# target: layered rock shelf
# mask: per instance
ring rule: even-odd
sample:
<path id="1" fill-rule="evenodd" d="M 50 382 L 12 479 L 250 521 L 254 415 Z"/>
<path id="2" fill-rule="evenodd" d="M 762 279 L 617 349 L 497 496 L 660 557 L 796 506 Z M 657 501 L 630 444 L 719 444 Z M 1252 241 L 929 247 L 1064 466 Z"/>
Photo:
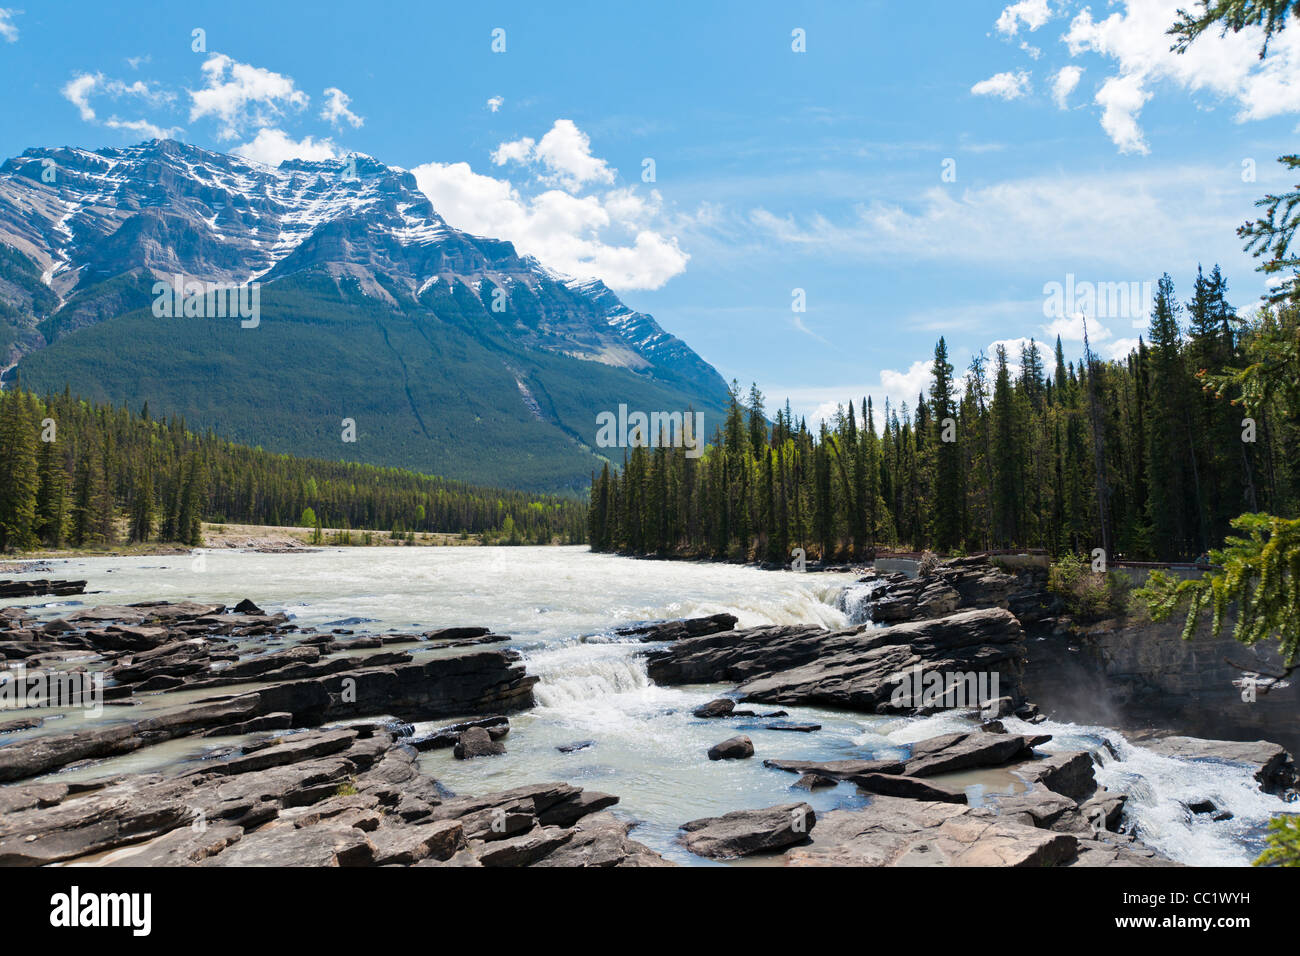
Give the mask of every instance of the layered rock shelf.
<path id="1" fill-rule="evenodd" d="M 839 630 L 825 630 L 816 626 L 775 626 L 723 631 L 703 636 L 682 638 L 649 654 L 648 675 L 658 684 L 734 683 L 740 700 L 770 703 L 828 706 L 869 713 L 911 713 L 925 710 L 924 702 L 896 694 L 902 677 L 917 668 L 927 672 L 997 675 L 998 697 L 1009 697 L 1013 706 L 1024 702 L 1020 682 L 1024 653 L 1023 632 L 1015 616 L 1001 608 L 988 608 L 878 628 L 866 624 Z M 971 701 L 972 709 L 985 702 Z"/>

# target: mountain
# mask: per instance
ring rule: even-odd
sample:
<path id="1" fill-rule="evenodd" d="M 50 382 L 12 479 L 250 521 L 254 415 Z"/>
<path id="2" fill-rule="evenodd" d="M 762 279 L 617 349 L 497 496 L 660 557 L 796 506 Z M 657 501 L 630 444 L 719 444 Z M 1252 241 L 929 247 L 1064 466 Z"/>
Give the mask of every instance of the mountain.
<path id="1" fill-rule="evenodd" d="M 579 489 L 604 455 L 619 461 L 623 451 L 596 447 L 596 415 L 605 410 L 702 411 L 710 434 L 729 402 L 726 384 L 712 367 L 648 316 L 629 309 L 600 280 L 571 280 L 518 253 L 509 241 L 474 236 L 446 224 L 408 172 L 359 155 L 335 162 L 287 161 L 273 168 L 166 139 L 120 149 L 30 149 L 0 166 L 0 368 L 16 365 L 25 385 L 40 391 L 72 390 L 88 399 L 149 406 L 153 415 L 183 415 L 188 426 L 281 452 L 412 468 L 453 478 L 540 490 Z M 258 289 L 259 319 L 155 316 L 158 284 L 178 278 L 224 288 Z M 343 419 L 355 420 L 355 442 L 344 441 Z"/>

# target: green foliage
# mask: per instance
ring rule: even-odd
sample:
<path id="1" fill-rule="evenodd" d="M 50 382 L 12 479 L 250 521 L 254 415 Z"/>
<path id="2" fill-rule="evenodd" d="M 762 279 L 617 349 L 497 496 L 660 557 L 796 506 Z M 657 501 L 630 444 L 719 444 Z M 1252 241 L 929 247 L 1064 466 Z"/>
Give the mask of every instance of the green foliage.
<path id="1" fill-rule="evenodd" d="M 1293 190 L 1285 193 L 1269 194 L 1256 201 L 1256 205 L 1266 210 L 1262 217 L 1242 225 L 1238 230 L 1238 235 L 1247 240 L 1246 247 L 1254 256 L 1265 259 L 1259 270 L 1267 274 L 1278 274 L 1289 270 L 1292 275 L 1277 285 L 1269 297 L 1271 301 L 1278 302 L 1300 291 L 1297 273 L 1300 269 L 1300 257 L 1289 253 L 1289 248 L 1300 225 L 1300 184 Z M 1279 157 L 1278 161 L 1291 172 L 1300 171 L 1300 155 L 1291 154 Z"/>
<path id="2" fill-rule="evenodd" d="M 459 284 L 454 292 L 437 283 L 419 306 L 400 311 L 327 278 L 306 275 L 268 284 L 261 294 L 262 323 L 255 329 L 242 329 L 235 321 L 157 318 L 145 307 L 61 335 L 47 347 L 23 356 L 19 367 L 28 386 L 40 392 L 62 391 L 69 382 L 91 401 L 139 408 L 147 400 L 152 418 L 178 418 L 197 431 L 215 428 L 228 440 L 295 456 L 397 467 L 481 485 L 502 485 L 535 492 L 581 494 L 592 467 L 599 467 L 595 415 L 624 401 L 632 410 L 683 410 L 690 404 L 720 422 L 727 394 L 720 380 L 711 385 L 658 370 L 646 374 L 517 343 L 520 327 L 500 328 L 501 319 Z M 357 442 L 341 442 L 341 419 L 356 420 Z M 552 322 L 572 302 L 548 302 Z M 534 412 L 521 397 L 521 382 L 537 402 Z M 511 318 L 537 324 L 543 316 L 532 313 Z M 400 517 L 410 525 L 417 521 L 414 505 Z"/>
<path id="3" fill-rule="evenodd" d="M 1300 514 L 1300 431 L 1292 411 L 1300 405 L 1300 365 L 1266 350 L 1295 349 L 1292 306 L 1278 306 L 1244 326 L 1227 300 L 1227 284 L 1217 267 L 1198 274 L 1190 301 L 1181 302 L 1166 275 L 1152 304 L 1151 337 L 1123 359 L 1068 363 L 1058 340 L 1050 371 L 1036 342 L 1026 342 L 1018 357 L 1019 374 L 1004 347 L 997 350 L 991 368 L 982 354 L 973 360 L 959 398 L 943 340 L 936 347 L 929 390 L 912 405 L 886 406 L 880 418 L 869 402 L 850 403 L 815 429 L 781 408 L 770 427 L 756 428 L 763 397 L 751 389 L 746 407 L 735 387 L 731 409 L 701 458 L 688 458 L 682 449 L 631 449 L 620 466 L 605 464 L 593 475 L 588 511 L 589 542 L 594 550 L 789 563 L 793 548 L 827 561 L 862 559 L 879 547 L 954 553 L 1037 547 L 1055 556 L 1091 552 L 1109 538 L 1108 560 L 1191 561 L 1224 540 L 1242 510 Z M 1270 366 L 1268 405 L 1259 417 L 1256 441 L 1244 441 L 1240 411 L 1204 392 L 1202 370 Z"/>
<path id="4" fill-rule="evenodd" d="M 29 401 L 21 391 L 0 393 L 0 551 L 25 549 L 33 546 L 36 540 L 39 468 L 36 450 L 35 426 Z"/>
<path id="5" fill-rule="evenodd" d="M 1300 13 L 1300 0 L 1198 0 L 1196 7 L 1191 12 L 1179 8 L 1177 21 L 1167 32 L 1176 37 L 1172 50 L 1184 53 L 1191 43 L 1206 31 L 1218 27 L 1221 36 L 1230 32 L 1237 33 L 1248 27 L 1258 26 L 1263 28 L 1264 40 L 1259 53 L 1261 60 L 1265 57 L 1270 39 L 1283 30 L 1289 15 Z"/>
<path id="6" fill-rule="evenodd" d="M 1269 515 L 1247 513 L 1234 520 L 1232 526 L 1247 537 L 1230 536 L 1222 549 L 1211 552 L 1211 560 L 1223 570 L 1199 579 L 1178 581 L 1155 571 L 1141 595 L 1149 602 L 1153 619 L 1165 619 L 1189 597 L 1190 603 L 1183 635 L 1190 640 L 1202 611 L 1210 608 L 1212 633 L 1220 634 L 1230 604 L 1236 603 L 1238 611 L 1233 637 L 1244 644 L 1253 645 L 1275 636 L 1280 643 L 1280 653 L 1288 667 L 1295 663 L 1300 651 L 1300 519 L 1284 519 Z"/>
<path id="7" fill-rule="evenodd" d="M 1121 573 L 1093 571 L 1089 559 L 1078 555 L 1064 555 L 1050 565 L 1047 590 L 1060 596 L 1069 616 L 1082 621 L 1097 620 L 1107 616 L 1123 614 L 1127 611 L 1130 588 L 1128 579 Z"/>
<path id="8" fill-rule="evenodd" d="M 1254 866 L 1300 867 L 1300 815 L 1286 814 L 1275 817 L 1270 823 L 1270 830 L 1267 841 L 1269 847 L 1253 862 Z"/>
<path id="9" fill-rule="evenodd" d="M 323 525 L 475 533 L 498 527 L 510 516 L 520 540 L 579 541 L 585 537 L 585 509 L 575 499 L 480 487 L 392 468 L 296 458 L 234 444 L 210 434 L 195 435 L 179 420 L 161 421 L 107 405 L 94 406 L 65 394 L 41 399 L 19 389 L 0 391 L 0 548 L 29 548 L 40 542 L 55 548 L 65 539 L 77 546 L 113 543 L 121 513 L 132 541 L 161 540 L 200 546 L 202 520 L 280 526 L 286 516 L 299 515 L 317 545 L 324 542 Z M 57 442 L 39 442 L 44 418 L 57 424 Z"/>

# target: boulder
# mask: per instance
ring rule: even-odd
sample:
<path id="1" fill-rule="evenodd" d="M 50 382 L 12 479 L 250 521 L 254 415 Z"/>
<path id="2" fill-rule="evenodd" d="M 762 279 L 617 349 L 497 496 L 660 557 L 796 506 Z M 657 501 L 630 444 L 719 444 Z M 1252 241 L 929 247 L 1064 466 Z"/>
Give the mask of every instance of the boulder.
<path id="1" fill-rule="evenodd" d="M 1050 740 L 1048 734 L 1029 737 L 1018 735 L 1002 735 L 975 732 L 946 734 L 914 743 L 903 773 L 913 777 L 923 777 L 975 768 L 1002 766 L 1015 760 L 1032 756 L 1032 748 Z"/>
<path id="2" fill-rule="evenodd" d="M 700 718 L 715 718 L 731 716 L 735 708 L 735 701 L 729 698 L 718 698 L 708 702 L 693 710 L 693 716 Z"/>
<path id="3" fill-rule="evenodd" d="M 493 739 L 486 728 L 478 727 L 470 727 L 461 733 L 458 741 L 453 748 L 453 754 L 458 759 L 469 759 L 477 757 L 500 755 L 506 752 L 505 745 Z"/>
<path id="4" fill-rule="evenodd" d="M 755 753 L 752 741 L 748 736 L 741 735 L 727 739 L 709 748 L 707 754 L 708 758 L 712 761 L 728 759 L 740 759 L 752 757 Z"/>
<path id="5" fill-rule="evenodd" d="M 698 819 L 683 825 L 683 844 L 691 853 L 715 859 L 729 859 L 782 849 L 807 839 L 817 820 L 814 809 L 806 803 L 792 803 L 762 809 L 737 811 L 720 817 Z"/>
<path id="6" fill-rule="evenodd" d="M 727 612 L 705 617 L 663 622 L 652 622 L 616 629 L 614 633 L 619 636 L 634 636 L 645 642 L 673 641 L 728 631 L 735 627 L 737 618 Z"/>

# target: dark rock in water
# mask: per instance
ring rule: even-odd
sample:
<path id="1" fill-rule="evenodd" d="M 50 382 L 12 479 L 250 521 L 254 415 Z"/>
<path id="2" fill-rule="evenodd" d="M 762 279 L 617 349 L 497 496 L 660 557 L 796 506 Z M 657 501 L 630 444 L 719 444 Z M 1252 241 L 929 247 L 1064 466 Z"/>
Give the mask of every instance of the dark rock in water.
<path id="1" fill-rule="evenodd" d="M 586 740 L 565 745 L 561 745 L 556 748 L 559 752 L 568 754 L 577 752 L 594 747 L 596 742 L 593 740 Z"/>
<path id="2" fill-rule="evenodd" d="M 1003 734 L 1007 733 L 1005 726 L 1001 720 L 994 719 L 983 722 L 980 726 L 981 732 L 996 734 Z"/>
<path id="3" fill-rule="evenodd" d="M 75 581 L 40 579 L 19 581 L 15 580 L 0 580 L 0 598 L 18 598 L 45 595 L 68 595 L 85 593 L 86 580 Z"/>
<path id="4" fill-rule="evenodd" d="M 459 742 L 464 731 L 474 727 L 486 729 L 491 740 L 498 741 L 508 735 L 510 729 L 508 717 L 500 715 L 463 722 L 439 728 L 427 735 L 408 741 L 416 750 L 421 752 L 441 748 L 453 747 Z"/>
<path id="5" fill-rule="evenodd" d="M 915 713 L 925 701 L 912 702 L 911 676 L 917 668 L 929 674 L 986 674 L 990 690 L 996 674 L 998 689 L 1014 699 L 1021 698 L 1020 681 L 1025 638 L 1017 620 L 1008 611 L 993 608 L 963 612 L 942 618 L 879 628 L 864 625 L 831 632 L 811 625 L 762 627 L 681 640 L 648 656 L 647 670 L 652 680 L 662 685 L 737 682 L 741 700 L 831 706 L 873 713 Z"/>
<path id="6" fill-rule="evenodd" d="M 1031 784 L 1041 784 L 1050 790 L 1076 800 L 1087 800 L 1096 790 L 1093 755 L 1085 751 L 1066 751 L 1050 754 L 1044 757 L 1027 761 L 1015 767 L 1015 772 Z"/>
<path id="7" fill-rule="evenodd" d="M 783 718 L 788 716 L 788 712 L 784 710 L 778 710 L 770 712 L 756 715 L 764 719 L 779 718 Z"/>
<path id="8" fill-rule="evenodd" d="M 847 779 L 855 775 L 875 773 L 902 774 L 904 766 L 901 761 L 891 760 L 842 760 L 821 762 L 766 759 L 763 763 L 764 767 L 799 774 L 816 774 L 839 780 Z"/>
<path id="9" fill-rule="evenodd" d="M 1013 714 L 1014 706 L 1012 698 L 1008 696 L 1003 696 L 994 701 L 989 702 L 984 709 L 985 715 L 995 718 L 1010 716 Z"/>
<path id="10" fill-rule="evenodd" d="M 1217 822 L 1221 822 L 1233 819 L 1235 815 L 1230 811 L 1223 810 L 1213 815 L 1212 821 Z"/>
<path id="11" fill-rule="evenodd" d="M 786 721 L 776 722 L 765 725 L 765 729 L 776 731 L 784 731 L 806 733 L 816 732 L 822 729 L 821 724 L 803 723 L 798 723 Z"/>
<path id="12" fill-rule="evenodd" d="M 588 814 L 596 812 L 617 804 L 620 800 L 617 796 L 591 791 L 584 790 L 551 806 L 538 814 L 538 821 L 544 826 L 556 826 L 567 827 L 572 826 L 580 819 Z"/>
<path id="13" fill-rule="evenodd" d="M 748 736 L 740 735 L 721 742 L 710 748 L 707 753 L 709 759 L 713 761 L 728 759 L 742 759 L 754 756 L 754 749 L 752 741 Z"/>
<path id="14" fill-rule="evenodd" d="M 674 641 L 732 630 L 738 621 L 732 614 L 722 613 L 706 617 L 663 622 L 655 622 L 616 629 L 614 633 L 619 636 L 638 636 L 642 642 Z"/>
<path id="15" fill-rule="evenodd" d="M 453 747 L 453 754 L 458 759 L 468 759 L 476 757 L 499 755 L 506 753 L 506 747 L 498 741 L 493 740 L 487 729 L 479 727 L 471 727 L 461 733 L 459 740 Z"/>
<path id="16" fill-rule="evenodd" d="M 490 633 L 490 629 L 485 627 L 469 626 L 462 626 L 458 627 L 447 627 L 424 632 L 423 636 L 430 641 L 455 640 L 464 640 L 484 636 Z"/>
<path id="17" fill-rule="evenodd" d="M 233 613 L 241 614 L 264 615 L 265 612 L 249 599 L 242 599 L 233 609 Z"/>
<path id="18" fill-rule="evenodd" d="M 1192 814 L 1212 814 L 1217 812 L 1219 808 L 1210 799 L 1203 800 L 1184 804 Z"/>
<path id="19" fill-rule="evenodd" d="M 728 698 L 719 698 L 710 701 L 694 710 L 692 715 L 698 718 L 714 718 L 731 716 L 735 707 L 735 701 Z"/>
<path id="20" fill-rule="evenodd" d="M 965 791 L 955 790 L 910 776 L 891 774 L 872 773 L 852 776 L 849 780 L 865 792 L 889 796 L 950 803 L 967 803 Z"/>
<path id="21" fill-rule="evenodd" d="M 922 777 L 975 768 L 1001 766 L 1014 760 L 1032 757 L 1032 748 L 1050 740 L 1050 735 L 1033 736 L 984 734 L 977 732 L 946 734 L 913 743 L 911 755 L 906 762 L 905 774 L 914 777 Z"/>
<path id="22" fill-rule="evenodd" d="M 729 859 L 782 849 L 806 840 L 817 821 L 815 810 L 806 803 L 793 803 L 761 809 L 736 811 L 719 817 L 698 819 L 684 824 L 682 842 L 691 853 L 715 859 Z"/>
<path id="23" fill-rule="evenodd" d="M 816 773 L 806 773 L 799 778 L 792 786 L 800 789 L 811 790 L 837 786 L 840 781 L 832 777 Z"/>

